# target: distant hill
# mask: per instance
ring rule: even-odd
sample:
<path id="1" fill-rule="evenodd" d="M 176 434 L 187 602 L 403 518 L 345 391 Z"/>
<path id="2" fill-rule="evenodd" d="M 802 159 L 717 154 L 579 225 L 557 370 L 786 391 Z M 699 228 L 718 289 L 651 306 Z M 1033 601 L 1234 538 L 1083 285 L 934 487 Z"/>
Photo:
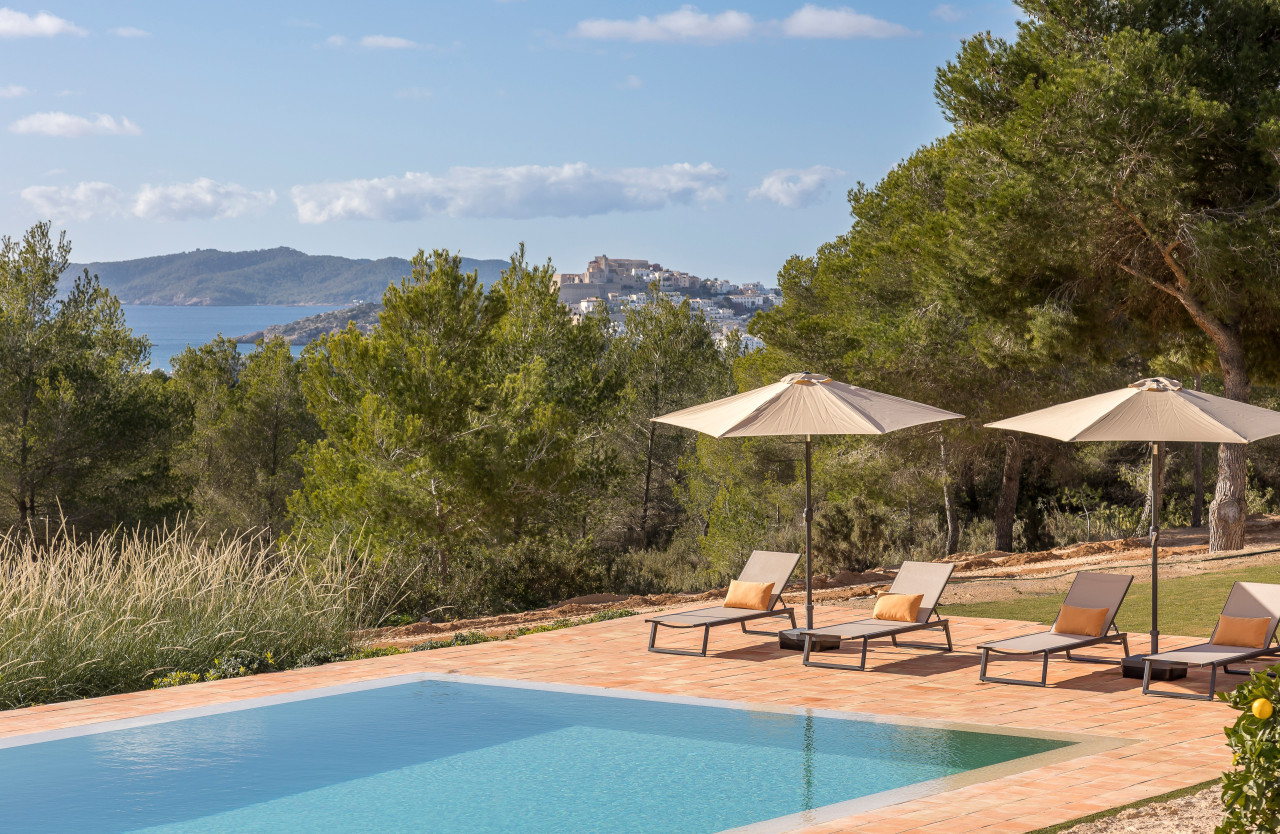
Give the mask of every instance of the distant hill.
<path id="1" fill-rule="evenodd" d="M 290 323 L 271 326 L 265 329 L 236 337 L 235 342 L 252 344 L 261 339 L 284 338 L 293 345 L 304 346 L 326 334 L 344 329 L 352 322 L 363 332 L 368 333 L 378 324 L 380 312 L 384 309 L 381 303 L 367 302 L 357 305 L 302 318 Z"/>
<path id="2" fill-rule="evenodd" d="M 202 250 L 123 261 L 72 264 L 64 281 L 88 268 L 125 304 L 230 306 L 237 305 L 349 304 L 355 300 L 378 301 L 388 284 L 410 274 L 409 261 L 397 257 L 374 260 L 311 255 L 286 247 L 242 252 Z M 487 286 L 498 279 L 508 261 L 496 259 L 481 260 L 462 258 L 463 270 L 478 271 L 480 281 Z"/>

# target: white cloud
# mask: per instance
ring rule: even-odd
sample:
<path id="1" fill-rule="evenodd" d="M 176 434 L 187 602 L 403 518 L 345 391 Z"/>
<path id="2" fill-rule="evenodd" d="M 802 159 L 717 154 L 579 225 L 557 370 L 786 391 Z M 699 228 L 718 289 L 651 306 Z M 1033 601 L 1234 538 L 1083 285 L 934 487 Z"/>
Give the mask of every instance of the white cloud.
<path id="1" fill-rule="evenodd" d="M 67 137 L 80 137 L 90 135 L 140 135 L 142 131 L 135 123 L 124 117 L 119 119 L 103 114 L 95 114 L 92 118 L 60 112 L 41 112 L 21 118 L 11 124 L 9 130 L 14 133 Z"/>
<path id="2" fill-rule="evenodd" d="M 83 182 L 73 186 L 31 186 L 22 190 L 21 196 L 40 216 L 61 220 L 67 219 L 82 220 L 98 217 L 109 217 L 121 214 L 124 206 L 124 194 L 116 186 L 101 182 Z"/>
<path id="3" fill-rule="evenodd" d="M 8 85 L 6 86 L 0 86 L 0 99 L 5 99 L 16 98 L 27 95 L 32 91 L 20 85 Z"/>
<path id="4" fill-rule="evenodd" d="M 750 14 L 730 10 L 711 16 L 689 4 L 676 11 L 651 17 L 641 16 L 633 20 L 590 19 L 579 22 L 573 33 L 580 37 L 607 40 L 626 40 L 634 42 L 713 42 L 745 39 L 754 33 L 757 25 Z"/>
<path id="5" fill-rule="evenodd" d="M 325 44 L 331 47 L 343 47 L 347 42 L 347 38 L 341 35 L 334 34 L 326 39 Z"/>
<path id="6" fill-rule="evenodd" d="M 417 48 L 418 44 L 413 41 L 403 38 L 391 36 L 377 35 L 370 35 L 360 38 L 360 46 L 373 49 L 410 49 Z"/>
<path id="7" fill-rule="evenodd" d="M 654 210 L 677 204 L 705 203 L 724 199 L 725 172 L 705 163 L 696 166 L 686 163 L 646 168 L 596 169 L 581 162 L 559 166 L 522 166 L 489 168 L 455 167 L 442 176 L 412 172 L 399 176 L 297 186 L 291 190 L 301 223 L 321 223 L 344 219 L 411 220 L 441 214 L 459 217 L 495 218 L 582 217 L 622 211 Z"/>
<path id="8" fill-rule="evenodd" d="M 844 39 L 865 37 L 872 38 L 900 37 L 912 34 L 911 30 L 903 26 L 860 13 L 845 7 L 832 9 L 806 4 L 782 22 L 781 27 L 784 34 L 791 37 Z"/>
<path id="9" fill-rule="evenodd" d="M 43 11 L 34 16 L 5 7 L 0 7 L 0 38 L 39 37 L 50 37 L 63 34 L 69 34 L 82 36 L 86 35 L 87 31 L 64 19 Z"/>
<path id="10" fill-rule="evenodd" d="M 403 99 L 411 99 L 424 100 L 432 97 L 434 92 L 429 89 L 417 87 L 412 87 L 399 90 L 395 93 L 395 97 Z"/>
<path id="11" fill-rule="evenodd" d="M 201 178 L 192 182 L 161 186 L 144 185 L 136 195 L 131 214 L 142 219 L 159 220 L 225 219 L 262 211 L 277 201 L 274 190 L 254 192 L 238 184 L 222 184 L 207 178 Z"/>
<path id="12" fill-rule="evenodd" d="M 784 207 L 793 208 L 804 207 L 812 204 L 822 197 L 828 184 L 833 180 L 844 175 L 845 171 L 825 166 L 815 166 L 805 169 L 778 169 L 765 176 L 759 186 L 751 190 L 748 195 L 750 199 L 765 199 Z"/>
<path id="13" fill-rule="evenodd" d="M 613 19 L 592 19 L 580 21 L 571 34 L 579 37 L 600 40 L 625 40 L 635 42 L 719 43 L 744 40 L 756 36 L 776 35 L 799 38 L 827 38 L 894 37 L 914 34 L 909 28 L 845 8 L 828 8 L 807 3 L 784 20 L 756 21 L 749 13 L 731 10 L 710 15 L 691 5 L 685 5 L 678 10 L 653 17 L 641 16 L 631 20 Z"/>
<path id="14" fill-rule="evenodd" d="M 164 186 L 144 185 L 132 196 L 112 185 L 101 182 L 83 182 L 73 186 L 31 186 L 21 191 L 21 196 L 40 215 L 58 219 L 84 219 L 122 217 L 161 221 L 235 218 L 247 214 L 260 212 L 276 201 L 275 191 L 256 192 L 235 184 L 222 184 L 207 178 L 201 178 L 189 183 L 180 183 Z"/>
<path id="15" fill-rule="evenodd" d="M 109 30 L 111 34 L 124 38 L 143 38 L 150 37 L 151 33 L 145 30 L 138 28 L 125 26 L 113 28 Z"/>
<path id="16" fill-rule="evenodd" d="M 949 4 L 941 4 L 930 12 L 930 16 L 941 20 L 948 23 L 954 23 L 959 21 L 965 16 L 963 11 L 957 9 L 953 6 Z"/>
<path id="17" fill-rule="evenodd" d="M 627 76 L 618 86 L 621 89 L 634 90 L 643 88 L 644 82 L 637 76 L 632 74 Z"/>

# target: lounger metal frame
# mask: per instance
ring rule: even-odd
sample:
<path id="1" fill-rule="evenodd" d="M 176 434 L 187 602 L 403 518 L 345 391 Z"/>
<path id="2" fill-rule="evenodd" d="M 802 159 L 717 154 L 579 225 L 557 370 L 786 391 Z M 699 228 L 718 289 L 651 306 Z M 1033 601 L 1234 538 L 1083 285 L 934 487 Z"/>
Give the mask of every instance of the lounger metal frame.
<path id="1" fill-rule="evenodd" d="M 1270 654 L 1278 654 L 1274 649 L 1268 648 L 1245 654 L 1232 656 L 1227 660 L 1206 664 L 1185 664 L 1199 667 L 1208 666 L 1210 670 L 1209 692 L 1205 695 L 1164 690 L 1151 690 L 1150 683 L 1153 661 L 1144 658 L 1144 669 L 1142 691 L 1143 695 L 1153 695 L 1190 700 L 1213 700 L 1216 692 L 1216 675 L 1219 668 L 1227 674 L 1247 676 L 1251 673 L 1246 670 L 1234 670 L 1229 668 L 1230 663 L 1242 662 Z M 1154 661 L 1158 662 L 1181 662 L 1179 661 Z"/>
<path id="2" fill-rule="evenodd" d="M 941 651 L 945 653 L 953 651 L 953 644 L 949 626 L 949 620 L 938 617 L 936 609 L 930 615 L 939 619 L 919 623 L 903 623 L 899 626 L 889 626 L 877 631 L 853 637 L 845 637 L 838 635 L 824 635 L 820 628 L 803 633 L 805 643 L 802 661 L 805 666 L 854 671 L 862 671 L 866 670 L 868 645 L 869 640 L 889 636 L 894 647 L 903 646 Z M 843 640 L 862 640 L 860 662 L 857 664 L 842 664 L 810 659 L 811 647 L 813 639 L 822 636 L 836 636 Z M 946 639 L 946 648 L 931 644 L 899 642 L 897 636 L 909 632 L 940 628 L 944 631 Z"/>
<path id="3" fill-rule="evenodd" d="M 766 551 L 754 551 L 741 571 L 739 579 L 750 582 L 763 581 L 773 582 L 773 590 L 767 608 L 763 610 L 726 609 L 735 613 L 700 619 L 690 618 L 702 611 L 719 609 L 725 611 L 724 605 L 657 616 L 646 620 L 651 626 L 648 648 L 650 652 L 691 656 L 706 656 L 711 628 L 738 623 L 745 635 L 777 636 L 778 632 L 747 629 L 746 623 L 756 619 L 788 617 L 792 628 L 796 627 L 795 609 L 782 604 L 782 593 L 800 558 L 800 554 Z M 704 632 L 700 651 L 656 647 L 656 638 L 659 626 L 676 629 L 703 628 Z"/>
<path id="4" fill-rule="evenodd" d="M 1038 651 L 1004 651 L 986 646 L 980 647 L 980 681 L 1039 687 L 1047 687 L 1047 674 L 1050 654 L 1065 653 L 1067 660 L 1072 661 L 1113 665 L 1122 661 L 1105 658 L 1085 657 L 1072 657 L 1072 651 L 1094 645 L 1119 642 L 1123 646 L 1124 656 L 1128 656 L 1130 652 L 1127 639 L 1127 633 L 1120 632 L 1113 622 L 1108 626 L 1114 633 L 1072 643 L 1063 647 Z M 987 671 L 989 656 L 992 652 L 1003 655 L 1043 655 L 1041 678 L 1037 681 L 988 675 Z"/>
<path id="5" fill-rule="evenodd" d="M 725 625 L 737 622 L 744 634 L 767 636 L 776 636 L 779 632 L 747 629 L 746 622 L 757 619 L 775 617 L 789 617 L 791 628 L 797 627 L 794 608 L 788 606 L 782 608 L 760 611 L 753 614 L 713 620 L 703 623 L 670 623 L 657 620 L 649 620 L 651 627 L 648 650 L 652 652 L 669 654 L 705 657 L 707 652 L 710 629 L 715 626 Z M 687 628 L 704 628 L 701 651 L 656 647 L 657 630 L 659 626 L 678 629 Z"/>
<path id="6" fill-rule="evenodd" d="M 1089 646 L 1111 643 L 1121 643 L 1125 657 L 1130 653 L 1127 634 L 1119 631 L 1114 621 L 1133 580 L 1132 576 L 1092 572 L 1078 572 L 1064 600 L 1064 605 L 1070 603 L 1073 593 L 1083 577 L 1105 577 L 1108 582 L 1125 579 L 1124 586 L 1110 611 L 1108 619 L 1102 630 L 1102 634 L 1096 637 L 1086 637 L 1060 646 L 1043 649 L 1011 650 L 998 648 L 999 644 L 1022 638 L 1011 638 L 980 646 L 979 681 L 1016 685 L 1046 687 L 1049 659 L 1052 654 L 1065 653 L 1067 660 L 1094 663 L 1118 665 L 1123 661 L 1092 657 L 1073 657 L 1072 652 Z M 1040 681 L 988 675 L 987 670 L 990 657 L 992 652 L 1003 655 L 1043 655 Z M 1082 588 L 1080 595 L 1087 595 L 1090 590 Z M 1086 601 L 1077 599 L 1077 603 Z M 1094 605 L 1086 607 L 1101 607 Z"/>
<path id="7" fill-rule="evenodd" d="M 1144 658 L 1143 694 L 1191 700 L 1213 700 L 1216 692 L 1216 675 L 1219 668 L 1227 674 L 1248 676 L 1250 671 L 1229 669 L 1231 664 L 1244 662 L 1268 655 L 1280 656 L 1280 650 L 1273 646 L 1277 638 L 1277 631 L 1280 626 L 1280 614 L 1275 597 L 1279 589 L 1274 584 L 1241 582 L 1237 581 L 1233 586 L 1223 607 L 1222 614 L 1228 616 L 1240 616 L 1266 614 L 1270 619 L 1264 648 L 1246 650 L 1206 662 L 1181 661 L 1174 658 L 1162 659 L 1161 654 L 1176 655 L 1181 651 L 1193 650 L 1208 645 L 1214 645 L 1212 641 L 1218 630 L 1217 625 L 1207 644 L 1200 644 L 1150 656 Z M 1174 663 L 1201 668 L 1208 666 L 1210 670 L 1209 690 L 1207 695 L 1151 689 L 1150 681 L 1153 662 Z M 1269 601 L 1255 597 L 1251 600 L 1246 597 L 1252 592 L 1257 592 L 1267 589 L 1273 598 Z M 1245 597 L 1233 604 L 1238 591 Z M 1250 603 L 1257 603 L 1253 610 L 1241 609 L 1252 607 Z"/>

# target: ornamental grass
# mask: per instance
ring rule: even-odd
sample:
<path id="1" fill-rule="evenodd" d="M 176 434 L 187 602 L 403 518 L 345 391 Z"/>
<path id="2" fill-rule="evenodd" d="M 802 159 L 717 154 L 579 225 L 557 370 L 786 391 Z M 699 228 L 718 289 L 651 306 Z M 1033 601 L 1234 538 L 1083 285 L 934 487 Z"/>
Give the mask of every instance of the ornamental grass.
<path id="1" fill-rule="evenodd" d="M 250 535 L 208 541 L 195 530 L 179 527 L 77 540 L 64 532 L 43 543 L 20 533 L 0 536 L 0 708 L 11 708 L 146 689 L 165 677 L 204 673 L 237 651 L 272 658 L 276 668 L 288 668 L 309 654 L 350 652 L 352 632 L 368 622 L 365 601 L 370 578 L 354 574 L 364 562 L 335 551 L 314 555 Z"/>

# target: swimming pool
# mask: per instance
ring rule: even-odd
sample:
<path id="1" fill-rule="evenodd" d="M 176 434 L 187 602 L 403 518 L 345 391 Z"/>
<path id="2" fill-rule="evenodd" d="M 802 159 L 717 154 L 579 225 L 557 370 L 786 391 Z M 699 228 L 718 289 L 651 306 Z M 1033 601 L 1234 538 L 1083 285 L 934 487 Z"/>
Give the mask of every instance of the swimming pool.
<path id="1" fill-rule="evenodd" d="M 851 718 L 836 713 L 762 710 L 727 702 L 425 674 L 0 740 L 0 827 L 7 832 L 369 832 L 715 832 L 749 825 L 751 831 L 783 830 L 899 800 L 908 792 L 932 792 L 1014 759 L 1033 767 L 1090 743 L 1074 737 L 1030 737 Z"/>

